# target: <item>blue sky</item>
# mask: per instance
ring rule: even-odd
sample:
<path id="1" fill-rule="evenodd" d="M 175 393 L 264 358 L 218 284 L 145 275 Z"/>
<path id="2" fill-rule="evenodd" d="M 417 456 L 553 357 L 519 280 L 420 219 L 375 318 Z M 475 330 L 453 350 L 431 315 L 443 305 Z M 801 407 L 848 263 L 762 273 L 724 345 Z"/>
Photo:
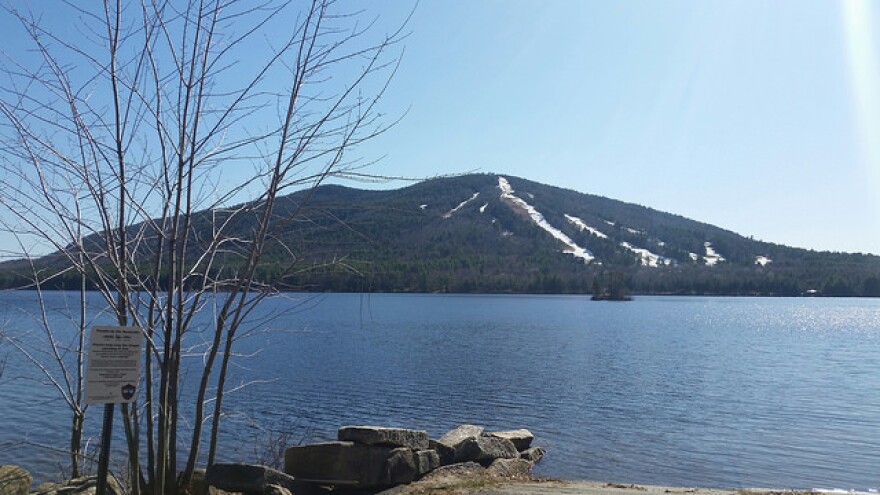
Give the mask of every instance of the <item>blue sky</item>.
<path id="1" fill-rule="evenodd" d="M 382 158 L 369 169 L 374 174 L 420 178 L 475 171 L 501 173 L 640 204 L 720 226 L 758 239 L 811 249 L 880 253 L 880 36 L 874 32 L 880 23 L 880 6 L 868 0 L 789 0 L 635 1 L 420 0 L 409 24 L 403 61 L 381 107 L 391 118 L 407 114 L 396 127 L 355 151 L 366 161 Z M 391 31 L 411 13 L 414 2 L 353 0 L 347 6 L 379 19 L 375 32 Z M 52 31 L 77 35 L 76 21 L 43 4 L 12 3 L 35 9 Z M 5 53 L 28 57 L 19 25 L 0 15 Z M 291 24 L 281 19 L 272 35 L 278 35 Z M 398 187 L 406 183 L 392 183 L 371 187 Z M 240 68 L 248 68 L 248 57 L 242 57 Z"/>
<path id="2" fill-rule="evenodd" d="M 398 127 L 360 150 L 367 157 L 385 156 L 372 170 L 377 173 L 421 177 L 468 171 L 497 172 L 649 206 L 721 226 L 763 240 L 814 249 L 880 253 L 880 79 L 877 72 L 880 50 L 875 29 L 880 11 L 867 0 L 829 1 L 515 1 L 421 1 L 411 22 L 403 63 L 384 105 L 391 114 L 409 111 Z M 388 1 L 378 7 L 384 23 L 403 19 L 412 4 Z"/>

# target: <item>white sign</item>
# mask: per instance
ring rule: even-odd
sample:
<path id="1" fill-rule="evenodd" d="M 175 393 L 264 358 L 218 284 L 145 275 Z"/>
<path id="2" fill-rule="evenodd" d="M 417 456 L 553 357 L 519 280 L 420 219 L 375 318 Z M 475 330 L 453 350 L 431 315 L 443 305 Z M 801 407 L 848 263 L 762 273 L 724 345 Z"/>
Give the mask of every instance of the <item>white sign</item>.
<path id="1" fill-rule="evenodd" d="M 105 403 L 131 403 L 135 398 L 139 381 L 139 368 L 143 333 L 139 327 L 97 326 L 92 328 L 88 354 L 85 393 L 86 404 Z"/>

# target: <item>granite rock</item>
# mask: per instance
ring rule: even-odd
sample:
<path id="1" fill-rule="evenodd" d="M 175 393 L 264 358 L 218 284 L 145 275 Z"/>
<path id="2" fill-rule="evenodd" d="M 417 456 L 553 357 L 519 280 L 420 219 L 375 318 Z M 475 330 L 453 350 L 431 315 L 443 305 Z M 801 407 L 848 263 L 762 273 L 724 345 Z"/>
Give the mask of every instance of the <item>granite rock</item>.
<path id="1" fill-rule="evenodd" d="M 518 430 L 513 430 L 485 433 L 485 435 L 508 439 L 513 443 L 517 450 L 521 452 L 529 448 L 535 436 L 527 429 L 516 429 Z"/>
<path id="2" fill-rule="evenodd" d="M 429 448 L 429 439 L 427 431 L 397 428 L 391 428 L 368 426 L 343 426 L 338 431 L 338 441 L 348 441 L 368 445 L 376 445 L 396 447 L 406 447 L 415 450 L 424 450 Z"/>
<path id="3" fill-rule="evenodd" d="M 437 451 L 432 449 L 422 450 L 414 452 L 417 472 L 417 477 L 421 477 L 430 472 L 440 467 L 441 466 L 440 457 Z"/>
<path id="4" fill-rule="evenodd" d="M 546 453 L 545 449 L 541 447 L 532 447 L 519 453 L 521 458 L 530 462 L 536 464 L 543 458 Z"/>
<path id="5" fill-rule="evenodd" d="M 479 426 L 463 424 L 445 434 L 436 441 L 449 447 L 455 448 L 464 441 L 469 438 L 478 437 L 484 432 L 484 428 Z"/>
<path id="6" fill-rule="evenodd" d="M 32 477 L 29 472 L 19 466 L 11 465 L 2 465 L 0 468 L 0 495 L 26 495 L 28 492 L 33 481 Z"/>
<path id="7" fill-rule="evenodd" d="M 511 441 L 503 438 L 488 436 L 478 436 L 476 437 L 470 437 L 461 442 L 456 448 L 456 454 L 455 458 L 456 462 L 461 462 L 474 461 L 484 466 L 489 466 L 495 459 L 504 458 L 513 459 L 521 457 L 519 453 Z"/>
<path id="8" fill-rule="evenodd" d="M 294 478 L 284 473 L 263 465 L 215 463 L 206 470 L 204 481 L 209 485 L 228 492 L 257 493 L 262 494 L 270 484 L 281 486 L 293 492 L 298 484 Z"/>
<path id="9" fill-rule="evenodd" d="M 492 464 L 487 468 L 487 472 L 490 476 L 506 478 L 521 478 L 530 476 L 530 472 L 533 464 L 528 461 L 518 458 L 514 459 L 500 458 L 492 462 Z"/>
<path id="10" fill-rule="evenodd" d="M 429 448 L 436 451 L 438 454 L 441 467 L 455 463 L 455 448 L 439 442 L 435 440 L 429 440 Z"/>

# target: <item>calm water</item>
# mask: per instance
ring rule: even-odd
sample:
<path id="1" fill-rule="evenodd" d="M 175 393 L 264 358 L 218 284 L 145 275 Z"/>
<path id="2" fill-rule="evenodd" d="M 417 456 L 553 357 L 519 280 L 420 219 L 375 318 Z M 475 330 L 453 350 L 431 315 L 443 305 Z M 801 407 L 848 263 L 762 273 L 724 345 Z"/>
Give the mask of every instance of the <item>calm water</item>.
<path id="1" fill-rule="evenodd" d="M 258 334 L 241 342 L 242 357 L 236 362 L 235 383 L 250 383 L 230 396 L 224 439 L 226 460 L 247 460 L 268 429 L 290 431 L 295 441 L 332 439 L 341 424 L 372 424 L 421 428 L 436 436 L 461 423 L 481 424 L 493 429 L 529 428 L 549 453 L 537 470 L 541 475 L 620 482 L 719 487 L 839 488 L 861 490 L 880 489 L 880 300 L 831 299 L 639 298 L 631 303 L 593 303 L 582 297 L 548 296 L 327 295 L 307 304 L 314 307 L 262 323 Z M 46 478 L 58 471 L 59 462 L 36 444 L 65 445 L 68 418 L 48 388 L 20 378 L 33 373 L 7 345 L 0 349 L 9 361 L 0 385 L 0 463 L 20 463 Z M 27 294 L 0 294 L 6 328 L 25 328 L 29 324 L 13 308 L 28 304 Z M 93 408 L 87 436 L 97 437 L 101 409 Z M 280 300 L 266 305 L 267 314 L 291 307 L 295 302 Z M 62 295 L 53 295 L 57 307 L 63 306 Z"/>

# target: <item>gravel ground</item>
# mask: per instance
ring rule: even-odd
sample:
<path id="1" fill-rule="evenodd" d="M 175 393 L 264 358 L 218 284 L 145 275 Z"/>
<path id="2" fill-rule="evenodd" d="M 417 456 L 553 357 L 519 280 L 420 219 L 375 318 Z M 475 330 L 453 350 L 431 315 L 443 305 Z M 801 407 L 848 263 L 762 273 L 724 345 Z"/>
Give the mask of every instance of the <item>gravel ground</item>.
<path id="1" fill-rule="evenodd" d="M 800 491 L 765 489 L 746 489 L 730 490 L 640 485 L 629 485 L 584 481 L 571 481 L 531 478 L 509 479 L 501 479 L 478 475 L 451 475 L 427 479 L 390 490 L 384 495 L 815 495 L 824 493 L 828 495 L 844 495 L 839 492 Z M 877 495 L 876 493 L 860 492 L 843 492 L 847 495 Z"/>

